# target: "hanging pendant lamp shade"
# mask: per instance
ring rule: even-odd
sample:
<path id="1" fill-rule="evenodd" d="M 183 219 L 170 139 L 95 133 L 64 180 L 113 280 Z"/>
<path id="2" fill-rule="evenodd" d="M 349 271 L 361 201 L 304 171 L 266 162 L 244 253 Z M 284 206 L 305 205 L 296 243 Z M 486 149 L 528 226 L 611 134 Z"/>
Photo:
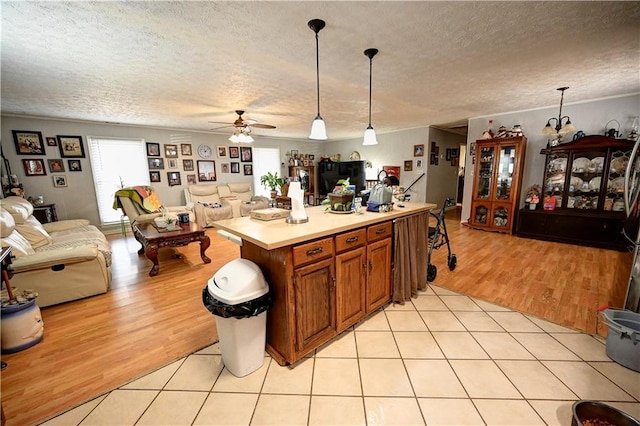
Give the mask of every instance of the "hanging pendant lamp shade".
<path id="1" fill-rule="evenodd" d="M 543 128 L 542 133 L 549 136 L 562 135 L 568 133 L 576 132 L 576 128 L 572 123 L 569 116 L 562 116 L 562 111 L 564 92 L 570 87 L 561 87 L 556 90 L 561 91 L 561 97 L 560 104 L 559 113 L 557 118 L 551 117 L 547 122 L 545 127 Z M 551 121 L 555 121 L 555 127 L 552 127 Z M 567 120 L 563 125 L 563 120 Z"/>
<path id="2" fill-rule="evenodd" d="M 317 85 L 317 115 L 313 122 L 309 138 L 315 140 L 326 140 L 327 136 L 325 123 L 320 114 L 320 100 L 319 77 L 319 57 L 318 34 L 325 26 L 325 22 L 320 19 L 313 19 L 308 22 L 308 26 L 315 32 L 316 43 Z"/>
<path id="3" fill-rule="evenodd" d="M 372 87 L 372 60 L 374 56 L 378 53 L 378 49 L 373 48 L 369 48 L 364 51 L 365 56 L 367 56 L 370 60 L 370 69 L 369 92 L 369 121 L 367 129 L 365 130 L 363 144 L 364 146 L 373 145 L 377 145 L 378 143 L 375 131 L 371 124 L 371 109 Z"/>

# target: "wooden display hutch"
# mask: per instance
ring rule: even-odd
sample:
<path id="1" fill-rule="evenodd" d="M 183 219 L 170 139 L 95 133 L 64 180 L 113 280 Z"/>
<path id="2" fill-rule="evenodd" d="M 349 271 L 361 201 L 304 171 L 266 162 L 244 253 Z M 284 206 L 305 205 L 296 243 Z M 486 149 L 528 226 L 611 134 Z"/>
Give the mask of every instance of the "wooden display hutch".
<path id="1" fill-rule="evenodd" d="M 542 188 L 545 195 L 553 195 L 555 199 L 555 209 L 544 211 L 541 207 L 535 210 L 522 209 L 519 213 L 517 236 L 621 250 L 626 250 L 625 240 L 621 233 L 625 219 L 623 195 L 625 174 L 634 141 L 598 135 L 592 135 L 554 146 L 548 146 L 540 152 L 546 155 L 544 178 Z"/>
<path id="2" fill-rule="evenodd" d="M 525 136 L 520 137 L 498 138 L 476 141 L 476 158 L 470 219 L 468 224 L 474 228 L 502 232 L 512 234 L 520 196 L 521 179 L 527 140 Z"/>
<path id="3" fill-rule="evenodd" d="M 312 198 L 315 199 L 315 166 L 289 166 L 289 176 L 296 179 L 301 182 L 301 186 L 304 191 L 304 195 L 308 203 L 312 205 L 310 197 L 314 197 Z"/>

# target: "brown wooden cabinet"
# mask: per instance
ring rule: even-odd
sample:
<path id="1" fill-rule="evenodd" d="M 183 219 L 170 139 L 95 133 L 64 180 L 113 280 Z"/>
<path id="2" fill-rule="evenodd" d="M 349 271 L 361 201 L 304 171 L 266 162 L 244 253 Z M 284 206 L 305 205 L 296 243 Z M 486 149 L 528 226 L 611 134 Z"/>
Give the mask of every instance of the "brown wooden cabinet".
<path id="1" fill-rule="evenodd" d="M 522 210 L 519 215 L 517 230 L 518 236 L 576 244 L 624 250 L 627 244 L 621 233 L 625 218 L 623 195 L 625 175 L 634 141 L 598 135 L 592 135 L 554 146 L 547 146 L 541 153 L 546 156 L 542 189 L 546 196 L 552 195 L 556 203 L 551 203 L 553 210 L 538 209 L 529 211 Z"/>
<path id="2" fill-rule="evenodd" d="M 511 137 L 509 138 L 498 138 L 476 141 L 476 151 L 471 210 L 469 225 L 474 228 L 503 232 L 512 234 L 520 196 L 522 173 L 527 141 L 526 137 Z"/>
<path id="3" fill-rule="evenodd" d="M 268 310 L 267 333 L 267 351 L 281 364 L 291 364 L 300 359 L 364 317 L 390 301 L 392 293 L 392 262 L 391 241 L 393 225 L 391 220 L 312 241 L 270 250 L 265 250 L 248 241 L 243 241 L 241 256 L 258 264 L 264 273 L 273 295 L 274 303 Z"/>
<path id="4" fill-rule="evenodd" d="M 289 176 L 292 178 L 296 178 L 301 183 L 301 187 L 304 191 L 304 196 L 307 197 L 311 196 L 315 197 L 315 166 L 289 166 Z"/>
<path id="5" fill-rule="evenodd" d="M 304 351 L 309 347 L 316 347 L 336 334 L 335 293 L 335 281 L 334 262 L 333 258 L 329 258 L 294 270 L 294 277 L 296 320 L 296 351 Z"/>

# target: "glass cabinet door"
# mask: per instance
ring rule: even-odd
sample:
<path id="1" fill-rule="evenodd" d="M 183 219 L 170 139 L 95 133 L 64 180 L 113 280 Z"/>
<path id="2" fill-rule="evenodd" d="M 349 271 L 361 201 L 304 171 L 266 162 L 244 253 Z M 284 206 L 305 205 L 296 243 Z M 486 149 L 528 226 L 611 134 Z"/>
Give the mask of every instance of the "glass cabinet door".
<path id="1" fill-rule="evenodd" d="M 561 194 L 564 192 L 564 188 L 568 161 L 568 154 L 564 153 L 558 153 L 551 156 L 547 164 L 544 180 L 544 186 L 543 191 L 546 195 L 550 193 L 556 195 L 556 197 L 561 198 Z"/>
<path id="2" fill-rule="evenodd" d="M 576 152 L 572 161 L 568 195 L 566 208 L 589 210 L 594 210 L 598 209 L 602 184 L 602 180 L 604 165 L 604 161 L 606 156 L 604 152 Z"/>
<path id="3" fill-rule="evenodd" d="M 493 225 L 498 228 L 506 228 L 509 224 L 509 208 L 504 206 L 498 206 L 494 207 L 493 216 Z"/>
<path id="4" fill-rule="evenodd" d="M 479 161 L 480 165 L 479 170 L 479 175 L 477 181 L 476 198 L 490 198 L 494 168 L 493 164 L 494 160 L 494 146 L 490 147 L 483 147 L 480 152 Z"/>
<path id="5" fill-rule="evenodd" d="M 514 167 L 516 150 L 516 146 L 501 146 L 499 150 L 499 156 L 497 166 L 497 173 L 495 185 L 496 185 L 495 198 L 498 200 L 510 200 L 512 192 L 512 182 Z"/>
<path id="6" fill-rule="evenodd" d="M 604 205 L 604 210 L 611 211 L 624 211 L 624 183 L 627 165 L 628 165 L 630 156 L 630 151 L 616 151 L 612 153 L 607 182 L 607 188 Z"/>

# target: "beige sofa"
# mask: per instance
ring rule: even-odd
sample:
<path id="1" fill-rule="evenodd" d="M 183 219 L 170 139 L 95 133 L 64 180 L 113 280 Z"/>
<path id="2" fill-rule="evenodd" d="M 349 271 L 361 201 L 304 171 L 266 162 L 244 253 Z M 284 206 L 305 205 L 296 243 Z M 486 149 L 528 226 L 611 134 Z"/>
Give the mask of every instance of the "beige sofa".
<path id="1" fill-rule="evenodd" d="M 10 283 L 20 291 L 31 289 L 38 293 L 37 304 L 43 307 L 107 292 L 111 281 L 111 252 L 110 245 L 103 233 L 85 219 L 67 220 L 42 224 L 32 215 L 33 207 L 30 202 L 20 197 L 9 197 L 0 201 L 0 240 L 3 247 L 11 246 L 14 258 L 12 262 L 13 276 Z"/>
<path id="2" fill-rule="evenodd" d="M 225 184 L 214 184 L 190 185 L 184 189 L 185 199 L 188 205 L 192 204 L 197 223 L 201 226 L 205 227 L 212 226 L 213 222 L 218 220 L 239 217 L 249 216 L 252 210 L 265 208 L 269 208 L 269 199 L 262 196 L 254 196 L 250 183 L 227 183 Z"/>
<path id="3" fill-rule="evenodd" d="M 122 210 L 123 214 L 128 217 L 130 224 L 137 222 L 148 222 L 164 214 L 176 218 L 179 213 L 188 213 L 191 222 L 195 219 L 194 213 L 190 206 L 164 206 L 157 197 L 157 193 L 153 195 L 157 198 L 158 212 L 149 213 L 140 203 L 141 200 L 137 198 L 131 198 L 127 196 L 119 195 L 121 191 L 118 191 L 115 195 L 113 208 Z M 131 192 L 138 187 L 123 188 L 122 193 Z M 150 190 L 155 193 L 152 188 L 146 187 L 141 187 Z"/>

